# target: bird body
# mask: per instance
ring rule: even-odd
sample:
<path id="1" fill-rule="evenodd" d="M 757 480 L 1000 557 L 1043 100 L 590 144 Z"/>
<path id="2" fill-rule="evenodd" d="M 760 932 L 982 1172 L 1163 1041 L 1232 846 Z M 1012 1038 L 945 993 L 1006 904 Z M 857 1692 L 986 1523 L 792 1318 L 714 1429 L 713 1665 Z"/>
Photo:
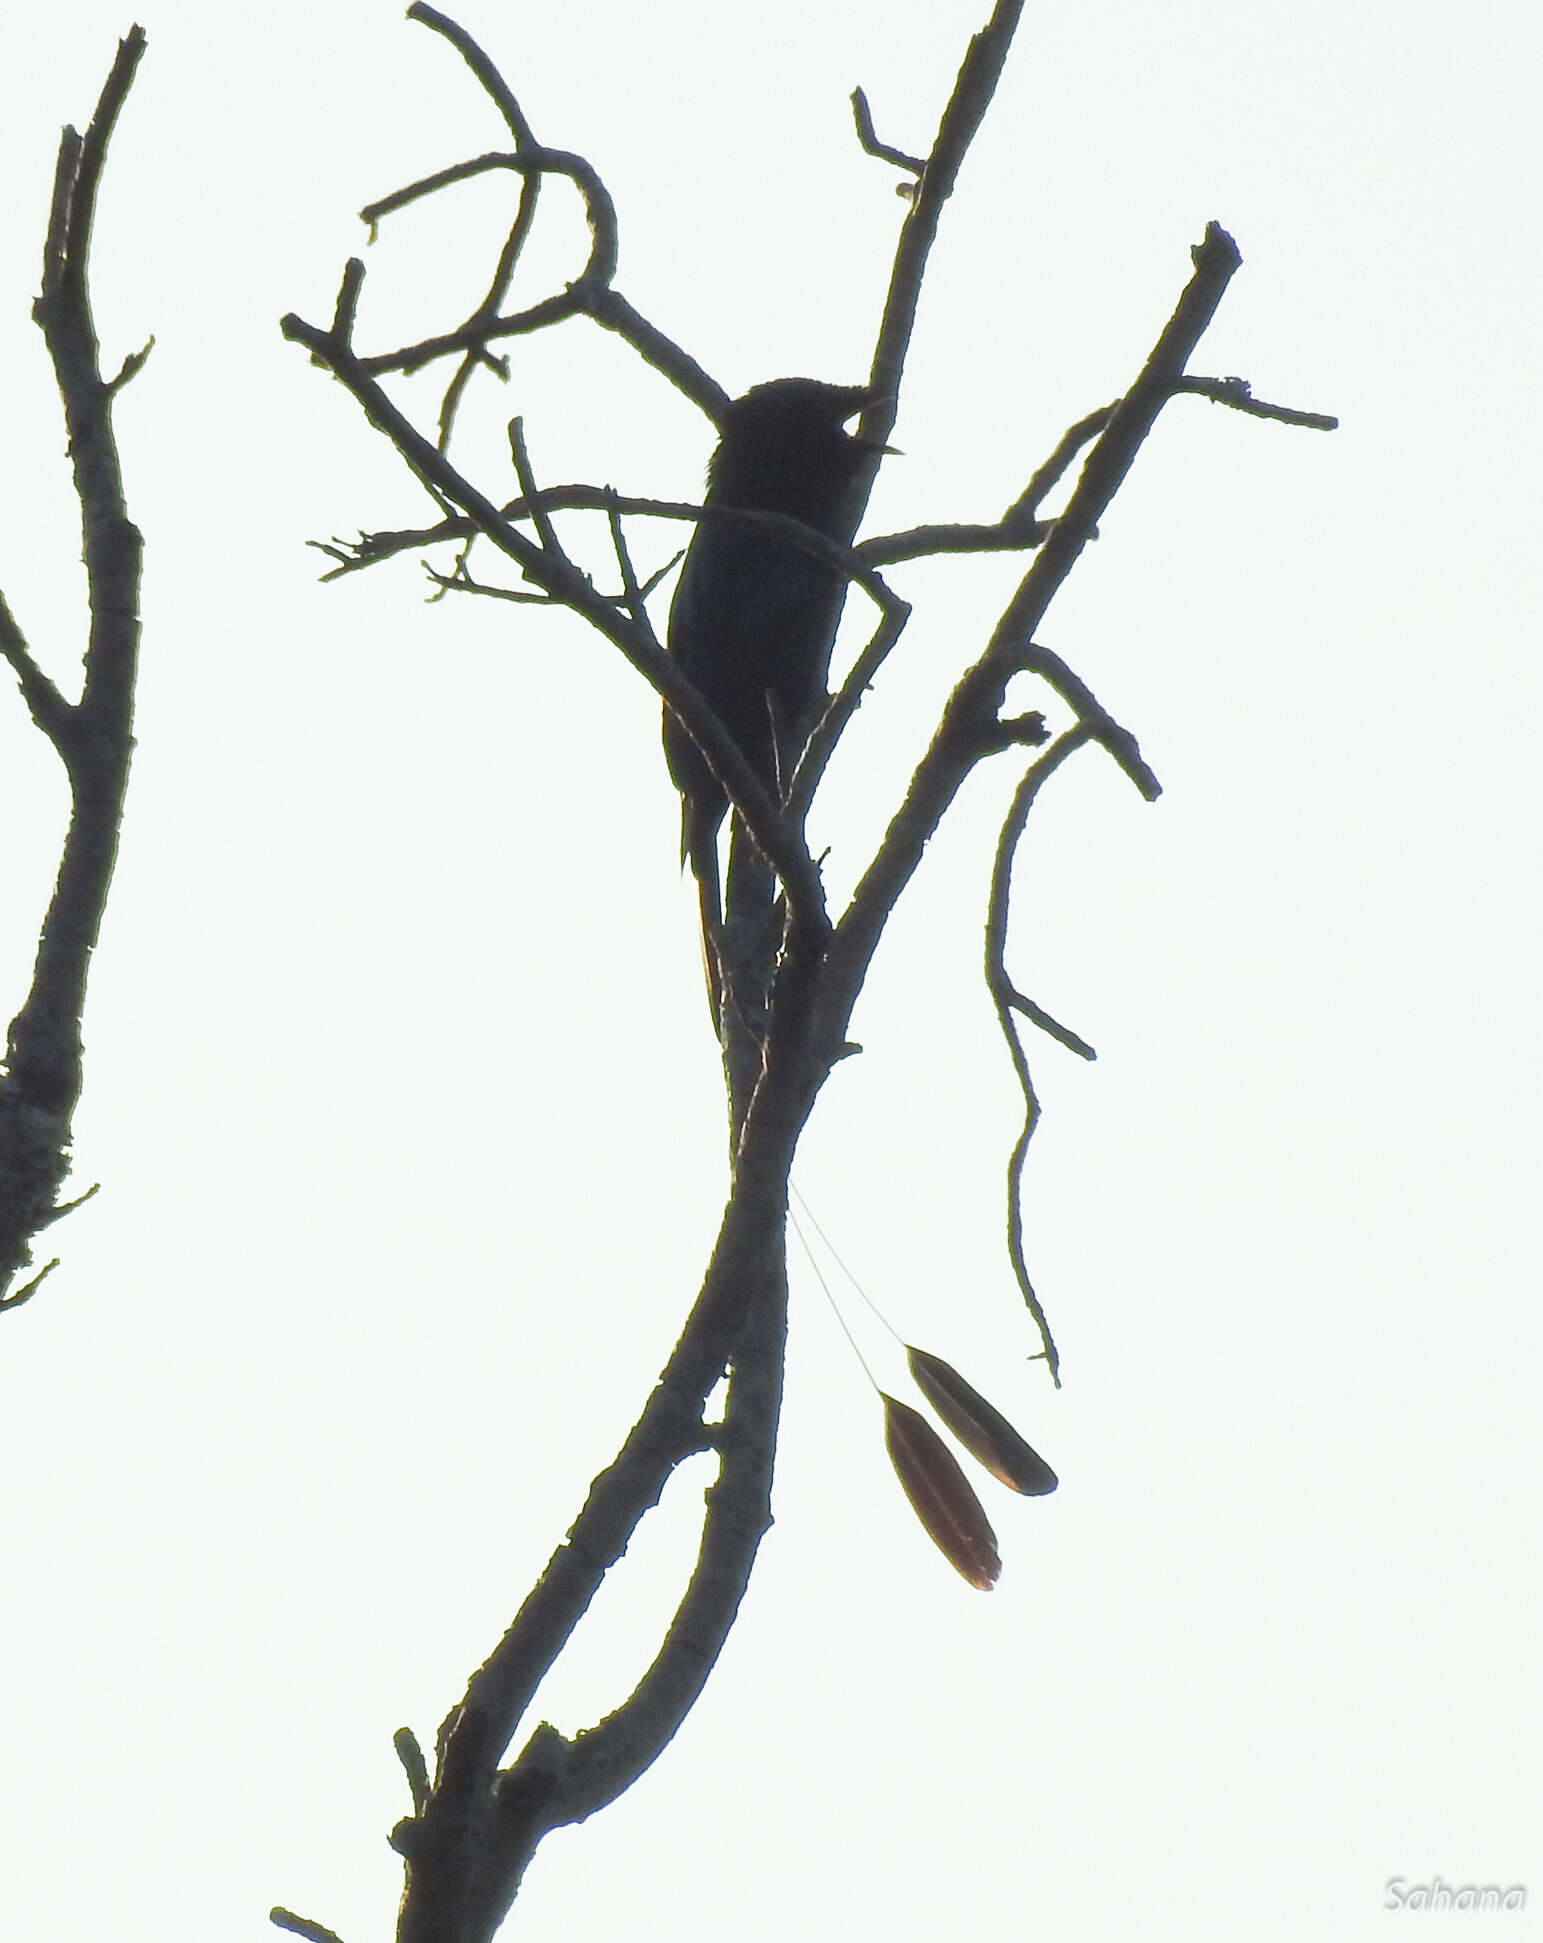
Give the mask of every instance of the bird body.
<path id="1" fill-rule="evenodd" d="M 670 611 L 668 647 L 774 798 L 779 796 L 825 699 L 829 663 L 847 583 L 841 573 L 795 543 L 741 521 L 704 519 L 696 526 Z M 839 545 L 847 542 L 848 492 L 872 448 L 843 430 L 843 423 L 874 400 L 871 390 L 791 377 L 756 386 L 728 406 L 720 422 L 720 441 L 709 466 L 705 506 L 784 515 L 802 522 Z M 666 708 L 663 741 L 670 772 L 683 797 L 682 853 L 701 885 L 705 929 L 721 918 L 717 842 L 729 799 L 684 725 Z"/>

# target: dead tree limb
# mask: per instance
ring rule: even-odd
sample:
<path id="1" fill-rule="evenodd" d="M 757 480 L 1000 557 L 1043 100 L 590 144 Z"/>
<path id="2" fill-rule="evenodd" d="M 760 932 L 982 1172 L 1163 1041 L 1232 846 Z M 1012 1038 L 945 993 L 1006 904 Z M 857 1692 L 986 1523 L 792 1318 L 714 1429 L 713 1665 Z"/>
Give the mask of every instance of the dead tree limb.
<path id="1" fill-rule="evenodd" d="M 326 545 L 334 579 L 416 548 L 455 544 L 454 571 L 431 574 L 436 587 L 572 608 L 617 648 L 684 724 L 731 799 L 735 835 L 764 859 L 765 924 L 740 947 L 754 960 L 726 989 L 764 993 L 764 1005 L 724 1007 L 720 1019 L 729 1109 L 731 1182 L 716 1243 L 675 1351 L 612 1465 L 596 1479 L 573 1527 L 439 1732 L 432 1771 L 410 1732 L 397 1736 L 414 1808 L 391 1837 L 407 1864 L 399 1943 L 488 1943 L 543 1836 L 614 1801 L 657 1757 L 693 1705 L 734 1621 L 766 1526 L 781 1393 L 787 1295 L 785 1241 L 790 1171 L 801 1132 L 832 1068 L 854 1050 L 847 1037 L 853 1009 L 889 919 L 959 789 L 978 764 L 1003 755 L 1026 764 L 999 841 L 987 930 L 987 979 L 1026 1103 L 1026 1124 L 1009 1173 L 1009 1253 L 1053 1377 L 1056 1349 L 1023 1257 L 1019 1176 L 1038 1110 L 1018 1023 L 1023 1020 L 1086 1057 L 1087 1043 L 1016 989 L 1006 967 L 1008 897 L 1014 858 L 1032 804 L 1058 768 L 1087 745 L 1101 748 L 1149 799 L 1158 788 L 1134 738 L 1035 635 L 1166 402 L 1188 392 L 1294 424 L 1327 423 L 1314 415 L 1255 405 L 1241 381 L 1190 379 L 1186 364 L 1240 260 L 1230 237 L 1211 224 L 1174 313 L 1126 394 L 1077 419 L 997 523 L 937 524 L 847 547 L 784 518 L 652 500 L 586 484 L 541 485 L 518 418 L 509 432 L 518 494 L 475 482 L 449 458 L 450 421 L 475 368 L 501 369 L 496 343 L 584 315 L 613 331 L 713 420 L 728 396 L 693 357 L 616 293 L 617 209 L 604 184 L 581 155 L 541 145 L 490 61 L 459 27 L 420 2 L 409 13 L 456 46 L 514 136 L 514 147 L 452 164 L 369 205 L 367 221 L 495 170 L 523 185 L 487 296 L 468 318 L 417 344 L 377 354 L 356 348 L 354 321 L 364 266 L 348 264 L 330 327 L 287 315 L 281 328 L 346 388 L 435 500 L 433 524 Z M 658 639 L 646 602 L 662 574 L 638 575 L 629 520 L 753 520 L 834 565 L 879 605 L 880 621 L 815 728 L 792 774 L 769 791 Z M 1006 550 L 1034 556 L 983 648 L 960 655 L 962 674 L 844 911 L 832 913 L 804 828 L 830 759 L 884 662 L 901 646 L 910 610 L 879 577 L 880 566 L 937 553 Z M 654 1661 L 614 1712 L 572 1737 L 528 1718 L 539 1686 L 675 1468 L 705 1450 L 718 1459 L 695 1562 Z M 863 148 L 913 176 L 868 379 L 873 392 L 859 428 L 872 456 L 852 491 L 847 532 L 855 535 L 897 409 L 921 283 L 942 212 L 1001 72 L 1022 0 L 1002 0 L 968 49 L 927 157 L 879 143 L 865 97 L 855 104 Z M 590 222 L 591 250 L 565 287 L 515 313 L 500 309 L 539 191 L 554 179 L 578 191 Z M 436 440 L 419 431 L 387 383 L 442 358 L 457 360 Z M 620 593 L 604 595 L 558 524 L 572 510 L 604 512 Z M 1001 1420 L 968 1385 L 954 1379 L 941 1394 L 979 1439 Z M 1008 684 L 1025 673 L 1041 681 L 1059 727 L 1039 711 L 1005 715 Z M 486 586 L 466 564 L 472 547 L 493 548 L 521 586 Z M 1044 502 L 1081 462 L 1060 517 L 1045 517 Z M 1036 1490 L 1054 1475 L 1035 1458 Z M 722 1417 L 709 1410 L 726 1377 Z"/>
<path id="2" fill-rule="evenodd" d="M 133 744 L 132 717 L 139 638 L 140 534 L 127 514 L 112 421 L 113 399 L 142 366 L 150 346 L 128 357 L 113 378 L 104 380 L 90 302 L 89 257 L 96 198 L 111 133 L 147 42 L 137 25 L 123 41 L 84 138 L 71 126 L 62 133 L 44 255 L 42 290 L 32 312 L 43 333 L 62 397 L 75 487 L 81 509 L 90 622 L 80 698 L 70 702 L 36 661 L 9 607 L 0 596 L 0 653 L 14 671 L 33 721 L 57 751 L 68 776 L 71 808 L 55 889 L 44 919 L 29 993 L 12 1023 L 0 1089 L 0 1308 L 14 1308 L 29 1298 L 52 1263 L 17 1292 L 4 1294 L 31 1260 L 32 1239 L 76 1203 L 60 1204 L 56 1196 L 68 1170 L 72 1117 L 82 1084 L 82 1019 L 89 967 L 110 886 Z"/>

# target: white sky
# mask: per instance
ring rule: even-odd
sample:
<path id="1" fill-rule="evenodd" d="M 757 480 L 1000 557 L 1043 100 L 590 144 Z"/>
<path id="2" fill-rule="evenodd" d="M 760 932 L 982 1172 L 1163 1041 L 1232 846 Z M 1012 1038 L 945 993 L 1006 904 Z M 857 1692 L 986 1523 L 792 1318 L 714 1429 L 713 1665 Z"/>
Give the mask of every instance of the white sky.
<path id="1" fill-rule="evenodd" d="M 799 1264 L 776 1523 L 725 1658 L 676 1744 L 622 1803 L 542 1847 L 508 1932 L 525 1938 L 1104 1939 L 1381 1939 L 1388 1878 L 1528 1885 L 1504 1935 L 1539 1934 L 1536 862 L 1539 28 L 1527 9 L 1109 1 L 1029 11 L 1000 95 L 946 218 L 872 529 L 998 512 L 1070 421 L 1125 388 L 1173 305 L 1207 218 L 1231 228 L 1246 259 L 1195 366 L 1345 421 L 1331 437 L 1173 406 L 1043 634 L 1138 734 L 1168 793 L 1151 809 L 1092 751 L 1047 792 L 1022 857 L 1012 961 L 1019 982 L 1099 1047 L 1097 1066 L 1038 1049 L 1047 1116 L 1030 1172 L 1031 1256 L 1066 1358 L 1060 1395 L 1037 1367 L 1000 1243 L 1001 1171 L 1018 1109 L 977 972 L 986 865 L 1012 762 L 975 782 L 904 905 L 797 1169 L 803 1190 L 874 1297 L 1017 1417 L 1064 1478 L 1049 1502 L 989 1498 L 1007 1563 L 990 1598 L 958 1582 L 913 1524 L 883 1457 L 878 1408 Z M 76 1181 L 102 1193 L 49 1238 L 63 1266 L 0 1334 L 4 1455 L 0 1930 L 33 1942 L 242 1943 L 281 1901 L 360 1943 L 389 1936 L 401 1875 L 383 1838 L 407 1804 L 391 1731 L 433 1735 L 634 1416 L 693 1291 L 721 1203 L 720 1106 L 654 699 L 609 650 L 553 617 L 468 600 L 427 607 L 414 561 L 324 589 L 306 539 L 420 521 L 427 503 L 338 389 L 278 336 L 282 311 L 325 319 L 365 201 L 499 139 L 498 124 L 449 48 L 391 7 L 334 0 L 235 12 L 146 0 L 150 47 L 119 129 L 100 212 L 94 283 L 108 361 L 158 338 L 117 419 L 131 507 L 148 540 L 139 744 L 115 892 L 93 978 Z M 623 290 L 733 389 L 786 372 L 861 379 L 901 205 L 848 131 L 846 93 L 863 82 L 886 139 L 923 149 L 983 0 L 518 8 L 471 0 L 460 17 L 501 62 L 544 140 L 589 154 L 620 203 Z M 86 121 L 129 11 L 80 0 L 11 22 L 1 124 L 0 361 L 8 451 L 0 581 L 47 665 L 66 676 L 80 645 L 78 542 L 51 376 L 29 315 L 59 124 Z M 706 424 L 618 345 L 583 325 L 515 347 L 513 382 L 472 394 L 490 466 L 518 409 L 542 475 L 691 497 L 710 447 Z M 970 561 L 894 573 L 920 613 L 868 708 L 819 833 L 841 887 L 1014 569 Z M 508 189 L 487 185 L 388 224 L 370 259 L 364 328 L 382 349 L 457 315 L 491 263 Z M 585 1725 L 629 1690 L 677 1588 L 702 1479 L 692 1475 L 649 1530 L 542 1709 L 564 1729 Z M 63 786 L 16 700 L 0 698 L 0 1007 L 19 1004 L 55 857 Z M 582 233 L 555 189 L 527 292 L 572 275 Z M 638 536 L 650 566 L 680 539 Z"/>

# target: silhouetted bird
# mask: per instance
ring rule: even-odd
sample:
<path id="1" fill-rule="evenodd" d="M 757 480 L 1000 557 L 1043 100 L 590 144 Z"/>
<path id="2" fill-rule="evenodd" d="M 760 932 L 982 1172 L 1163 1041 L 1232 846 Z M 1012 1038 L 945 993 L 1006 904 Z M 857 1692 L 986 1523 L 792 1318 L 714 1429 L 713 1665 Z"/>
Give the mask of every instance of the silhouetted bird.
<path id="1" fill-rule="evenodd" d="M 745 523 L 703 519 L 696 527 L 671 608 L 667 645 L 775 799 L 786 783 L 825 700 L 829 662 L 846 587 L 845 577 L 807 551 Z M 872 448 L 843 430 L 843 424 L 878 396 L 866 389 L 791 377 L 758 385 L 728 405 L 720 424 L 720 442 L 709 465 L 705 506 L 787 514 L 841 544 L 849 539 L 842 517 L 848 490 Z M 671 775 L 683 796 L 682 860 L 689 861 L 700 886 L 710 985 L 716 999 L 715 932 L 722 918 L 717 844 L 728 798 L 682 723 L 666 708 L 663 741 Z"/>

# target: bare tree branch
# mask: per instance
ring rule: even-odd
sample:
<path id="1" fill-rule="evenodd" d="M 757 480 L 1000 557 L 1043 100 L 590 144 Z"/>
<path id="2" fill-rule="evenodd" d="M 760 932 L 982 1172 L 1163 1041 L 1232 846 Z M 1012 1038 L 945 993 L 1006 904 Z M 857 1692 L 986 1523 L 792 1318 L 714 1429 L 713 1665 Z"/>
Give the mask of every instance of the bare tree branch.
<path id="1" fill-rule="evenodd" d="M 919 862 L 924 848 L 982 750 L 982 736 L 996 720 L 1010 679 L 1034 658 L 1029 652 L 1034 631 L 1089 540 L 1210 318 L 1240 260 L 1231 238 L 1214 223 L 1195 252 L 1195 272 L 1138 379 L 1113 413 L 1089 456 L 1071 500 L 1000 619 L 985 652 L 958 684 L 899 810 L 838 925 L 830 953 L 830 975 L 822 1003 L 848 1017 L 885 923 Z"/>
<path id="2" fill-rule="evenodd" d="M 16 673 L 30 713 L 62 758 L 70 784 L 71 812 L 53 896 L 44 920 L 29 994 L 10 1026 L 5 1072 L 0 1077 L 0 1294 L 31 1259 L 31 1238 L 69 1209 L 55 1198 L 68 1169 L 72 1114 L 81 1090 L 81 1022 L 89 967 L 111 881 L 133 741 L 131 727 L 138 645 L 141 536 L 128 517 L 111 419 L 113 397 L 142 365 L 149 347 L 128 357 L 113 380 L 104 382 L 90 303 L 89 259 L 96 198 L 111 133 L 145 47 L 145 34 L 135 26 L 123 40 L 84 138 L 71 127 L 63 131 L 47 231 L 41 294 L 34 306 L 62 396 L 76 493 L 81 507 L 90 617 L 80 701 L 70 704 L 34 661 L 8 607 L 0 599 L 0 652 Z M 2 1306 L 16 1307 L 37 1287 L 38 1277 Z"/>
<path id="3" fill-rule="evenodd" d="M 531 128 L 511 90 L 480 48 L 457 24 L 424 4 L 409 7 L 408 17 L 431 27 L 457 48 L 502 115 L 520 153 L 538 146 Z M 539 173 L 523 176 L 516 213 L 486 294 L 467 322 L 472 327 L 496 315 L 534 221 L 541 181 Z M 481 344 L 465 353 L 443 396 L 439 416 L 439 449 L 447 450 L 456 412 L 472 375 L 480 364 L 491 362 Z"/>
<path id="4" fill-rule="evenodd" d="M 497 509 L 499 519 L 511 523 L 528 520 L 534 524 L 538 514 L 560 511 L 597 511 L 612 517 L 626 513 L 694 523 L 705 518 L 737 524 L 779 536 L 833 567 L 869 595 L 883 612 L 895 599 L 863 548 L 851 549 L 836 544 L 814 529 L 785 515 L 622 494 L 608 487 L 571 484 L 546 488 L 510 501 Z M 339 540 L 309 543 L 341 565 L 320 577 L 329 582 L 380 563 L 399 554 L 448 541 L 465 541 L 482 531 L 471 517 L 451 516 L 431 527 L 365 534 L 356 543 Z"/>
<path id="5" fill-rule="evenodd" d="M 608 192 L 593 167 L 581 155 L 530 146 L 512 153 L 490 153 L 443 169 L 367 206 L 360 214 L 372 227 L 384 216 L 447 187 L 492 171 L 506 169 L 532 180 L 556 173 L 572 179 L 582 196 L 592 241 L 589 258 L 580 274 L 565 290 L 511 316 L 476 314 L 458 330 L 397 351 L 360 360 L 370 375 L 416 371 L 439 357 L 456 352 L 485 353 L 487 344 L 497 338 L 527 334 L 586 310 L 588 289 L 605 287 L 615 273 L 617 250 L 616 212 Z"/>
<path id="6" fill-rule="evenodd" d="M 594 590 L 583 573 L 569 562 L 551 560 L 501 516 L 495 506 L 451 465 L 446 455 L 427 442 L 371 376 L 339 328 L 323 332 L 292 313 L 280 321 L 285 336 L 306 346 L 352 393 L 371 422 L 387 436 L 423 484 L 438 497 L 460 507 L 474 527 L 517 564 L 528 579 L 573 608 L 616 645 L 626 658 L 680 715 L 760 847 L 787 888 L 791 906 L 820 933 L 829 927 L 819 875 L 804 843 L 769 798 L 746 759 L 669 655 Z M 337 315 L 350 319 L 364 267 L 354 259 L 345 275 Z M 794 522 L 803 545 L 819 538 Z"/>
<path id="7" fill-rule="evenodd" d="M 1007 1170 L 1007 1233 L 1009 1256 L 1022 1295 L 1041 1336 L 1041 1354 L 1059 1388 L 1059 1356 L 1043 1308 L 1030 1277 L 1023 1244 L 1022 1176 L 1040 1108 L 1015 1015 L 1019 1015 L 1070 1051 L 1089 1061 L 1096 1057 L 1093 1047 L 1016 988 L 1006 968 L 1010 890 L 1014 862 L 1031 807 L 1044 783 L 1066 758 L 1088 742 L 1097 742 L 1113 757 L 1148 802 L 1162 793 L 1156 778 L 1142 758 L 1134 736 L 1114 720 L 1067 665 L 1041 644 L 1031 643 L 1023 658 L 1025 670 L 1039 675 L 1074 711 L 1077 721 L 1028 768 L 1014 795 L 1000 833 L 993 868 L 985 941 L 985 979 L 1025 1104 L 1024 1125 L 1010 1155 Z"/>
<path id="8" fill-rule="evenodd" d="M 300 1916 L 276 1905 L 270 1912 L 270 1920 L 276 1927 L 305 1939 L 305 1943 L 342 1943 L 342 1939 L 332 1930 L 321 1924 Z"/>
<path id="9" fill-rule="evenodd" d="M 74 720 L 74 707 L 66 700 L 52 680 L 36 663 L 4 596 L 0 592 L 0 653 L 16 673 L 23 696 L 34 722 L 62 753 Z"/>
<path id="10" fill-rule="evenodd" d="M 581 158 L 540 148 L 516 99 L 484 52 L 464 29 L 421 1 L 408 9 L 408 17 L 430 26 L 456 46 L 496 105 L 516 140 L 515 156 L 487 156 L 453 166 L 369 206 L 360 214 L 372 229 L 383 216 L 417 198 L 494 167 L 511 167 L 525 176 L 520 202 L 486 297 L 457 331 L 366 362 L 369 371 L 414 370 L 441 356 L 461 352 L 463 361 L 445 396 L 440 415 L 440 445 L 447 448 L 454 414 L 472 370 L 480 361 L 503 374 L 504 368 L 485 348 L 495 337 L 526 334 L 570 315 L 583 314 L 623 338 L 716 421 L 729 398 L 694 359 L 645 318 L 612 287 L 616 266 L 616 220 L 614 206 L 596 172 Z M 594 241 L 587 267 L 566 291 L 511 317 L 499 316 L 498 309 L 531 226 L 540 181 L 547 172 L 570 174 L 584 198 Z"/>
<path id="11" fill-rule="evenodd" d="M 701 1686 L 736 1610 L 765 1524 L 785 1317 L 784 1231 L 787 1175 L 800 1118 L 783 1096 L 798 1077 L 790 1073 L 758 1099 L 747 1118 L 740 1169 L 701 1293 L 661 1380 L 613 1465 L 595 1480 L 583 1510 L 502 1640 L 442 1729 L 432 1801 L 392 1836 L 409 1867 L 399 1943 L 438 1943 L 491 1936 L 539 1839 L 550 1829 L 589 1814 L 636 1778 L 669 1740 Z M 572 1743 L 548 1726 L 540 1726 L 510 1770 L 497 1764 L 541 1681 L 678 1462 L 708 1445 L 701 1410 L 730 1361 L 730 1402 L 716 1442 L 723 1466 L 712 1496 L 697 1567 L 683 1603 L 694 1639 L 666 1647 L 630 1702 Z"/>
<path id="12" fill-rule="evenodd" d="M 1021 655 L 1023 670 L 1039 676 L 1073 711 L 1092 736 L 1120 766 L 1147 802 L 1155 802 L 1162 792 L 1156 777 L 1142 757 L 1135 736 L 1117 722 L 1097 701 L 1091 691 L 1060 657 L 1038 642 L 1030 642 Z"/>
<path id="13" fill-rule="evenodd" d="M 733 1623 L 767 1522 L 786 1329 L 785 1237 L 789 1172 L 800 1133 L 831 1069 L 852 1051 L 846 1027 L 881 934 L 929 839 L 975 764 L 1012 749 L 1036 748 L 1000 836 L 987 929 L 987 975 L 1027 1110 L 1008 1176 L 1009 1253 L 1056 1380 L 1058 1354 L 1021 1249 L 1021 1168 L 1039 1111 L 1017 1021 L 1024 1019 L 1086 1058 L 1093 1049 L 1013 985 L 1005 960 L 1012 859 L 1038 791 L 1073 753 L 1097 742 L 1147 797 L 1158 787 L 1133 737 L 1035 633 L 1167 399 L 1189 389 L 1245 409 L 1241 380 L 1187 380 L 1184 368 L 1239 259 L 1229 237 L 1212 224 L 1175 313 L 1129 392 L 1073 424 L 995 525 L 934 525 L 845 547 L 781 516 L 634 498 L 589 485 L 538 486 L 517 418 L 509 431 L 520 495 L 499 505 L 416 430 L 379 381 L 449 355 L 497 364 L 489 345 L 581 314 L 618 333 L 716 422 L 729 402 L 721 386 L 613 289 L 618 237 L 612 199 L 582 156 L 537 146 L 483 53 L 456 26 L 419 4 L 412 13 L 458 45 L 515 133 L 516 149 L 454 164 L 368 207 L 368 221 L 490 170 L 567 175 L 583 194 L 594 240 L 587 268 L 568 286 L 511 315 L 495 315 L 518 247 L 511 230 L 489 300 L 460 329 L 384 355 L 359 355 L 352 340 L 363 266 L 349 265 L 329 332 L 286 316 L 282 328 L 343 384 L 436 500 L 443 516 L 432 526 L 325 545 L 336 578 L 408 550 L 451 541 L 463 550 L 440 588 L 564 605 L 590 622 L 653 685 L 693 736 L 734 805 L 725 932 L 742 883 L 743 948 L 762 975 L 730 978 L 720 1022 L 730 1106 L 733 1177 L 716 1244 L 680 1339 L 632 1431 L 439 1735 L 433 1779 L 405 1753 L 415 1811 L 391 1838 L 408 1865 L 398 1943 L 488 1943 L 543 1835 L 612 1801 L 659 1755 L 695 1701 Z M 657 639 L 632 556 L 625 517 L 742 520 L 782 536 L 860 584 L 880 608 L 880 622 L 812 733 L 778 804 Z M 831 753 L 911 612 L 877 574 L 880 565 L 938 552 L 1038 550 L 986 644 L 954 689 L 896 813 L 834 928 L 802 827 Z M 718 1462 L 694 1568 L 655 1659 L 622 1705 L 571 1738 L 528 1717 L 540 1684 L 676 1467 L 702 1451 Z M 967 52 L 925 161 L 879 144 L 861 91 L 853 102 L 865 148 L 919 177 L 898 245 L 871 368 L 875 391 L 859 434 L 873 452 L 852 493 L 843 538 L 855 533 L 893 418 L 923 274 L 944 204 L 999 78 L 1022 0 L 1002 0 Z M 557 529 L 559 514 L 603 512 L 621 592 L 601 594 Z M 1023 672 L 1038 676 L 1074 719 L 1053 738 L 1040 712 L 1003 715 L 1008 684 Z M 488 540 L 535 591 L 485 587 L 470 576 L 465 549 Z M 1041 507 L 1082 458 L 1081 471 L 1060 518 L 1044 519 Z M 725 1416 L 709 1423 L 707 1402 L 727 1375 Z M 1316 416 L 1250 407 L 1304 425 Z M 743 847 L 747 831 L 769 871 Z"/>
<path id="14" fill-rule="evenodd" d="M 1104 430 L 1116 408 L 1113 404 L 1090 413 L 1068 430 L 1048 460 L 1034 473 L 1022 494 L 995 525 L 934 525 L 863 541 L 857 550 L 876 566 L 943 553 L 1029 550 L 1042 544 L 1055 522 L 1039 519 L 1041 504 L 1058 485 L 1079 451 Z"/>
<path id="15" fill-rule="evenodd" d="M 986 979 L 1025 1103 L 1025 1122 L 1008 1162 L 1007 1243 L 1015 1276 L 1041 1339 L 1040 1353 L 1059 1388 L 1059 1354 L 1042 1304 L 1030 1278 L 1023 1247 L 1022 1174 L 1032 1136 L 1040 1119 L 1040 1106 L 1013 1012 L 1030 1008 L 1011 987 L 1004 967 L 1012 862 L 1038 791 L 1065 759 L 1092 737 L 1091 724 L 1081 720 L 1052 744 L 1027 770 L 1016 791 L 1000 833 L 993 870 L 986 936 Z M 1091 1058 L 1093 1051 L 1078 1040 L 1078 1048 Z M 1057 1028 L 1055 1036 L 1067 1039 L 1063 1029 Z M 1041 1013 L 1035 1023 L 1047 1022 Z"/>
<path id="16" fill-rule="evenodd" d="M 994 94 L 1021 12 L 1023 0 L 998 0 L 988 24 L 972 38 L 941 119 L 932 150 L 926 161 L 899 240 L 871 371 L 872 382 L 889 400 L 874 406 L 862 421 L 862 435 L 882 447 L 894 422 L 901 379 L 925 272 L 945 201 L 952 195 L 958 171 Z"/>
<path id="17" fill-rule="evenodd" d="M 1249 384 L 1238 376 L 1215 379 L 1188 376 L 1175 383 L 1174 394 L 1195 394 L 1249 415 L 1307 429 L 1333 430 L 1338 428 L 1339 420 L 1335 417 L 1268 403 L 1254 398 Z"/>
<path id="18" fill-rule="evenodd" d="M 865 152 L 879 159 L 887 161 L 917 177 L 923 174 L 927 165 L 925 161 L 881 142 L 874 127 L 870 105 L 864 90 L 860 86 L 853 91 L 851 98 L 858 137 Z"/>

